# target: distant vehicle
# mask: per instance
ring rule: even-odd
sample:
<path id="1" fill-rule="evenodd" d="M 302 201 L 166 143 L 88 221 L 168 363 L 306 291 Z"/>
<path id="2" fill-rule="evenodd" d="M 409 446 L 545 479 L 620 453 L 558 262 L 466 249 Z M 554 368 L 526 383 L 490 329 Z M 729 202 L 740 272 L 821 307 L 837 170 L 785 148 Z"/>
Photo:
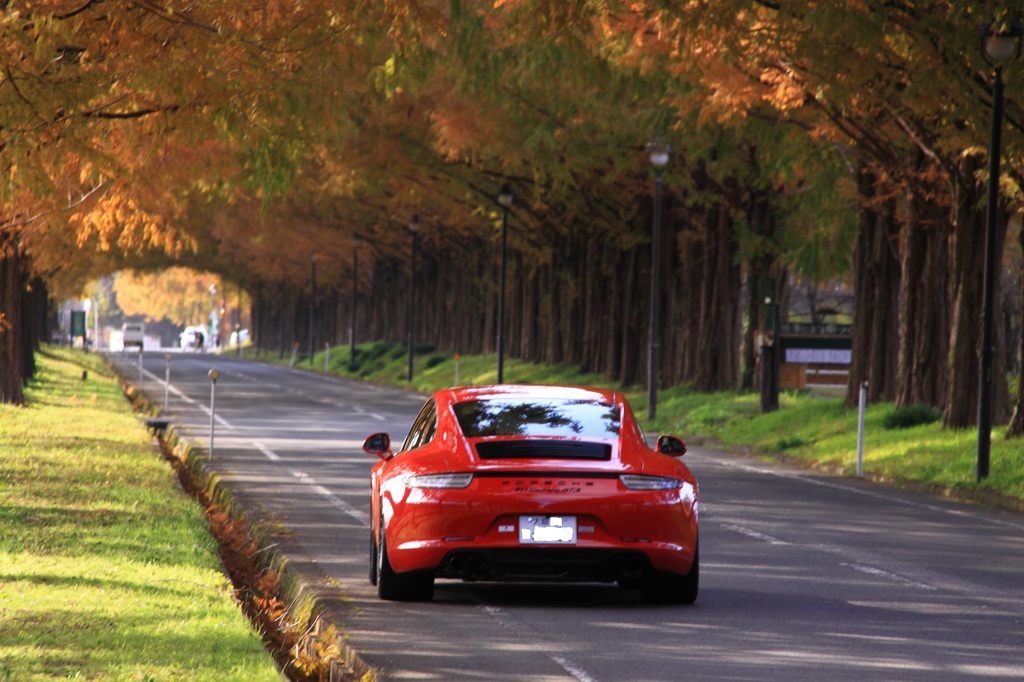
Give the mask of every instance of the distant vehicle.
<path id="1" fill-rule="evenodd" d="M 179 339 L 180 347 L 184 350 L 190 350 L 200 352 L 204 350 L 206 341 L 204 332 L 201 327 L 189 326 L 181 333 Z"/>
<path id="2" fill-rule="evenodd" d="M 232 331 L 230 338 L 230 345 L 235 346 L 249 342 L 250 338 L 250 334 L 249 329 L 245 328 L 238 331 Z"/>
<path id="3" fill-rule="evenodd" d="M 693 604 L 698 594 L 698 481 L 679 459 L 687 450 L 682 440 L 663 434 L 651 450 L 624 396 L 617 391 L 565 386 L 500 385 L 463 387 L 438 391 L 426 402 L 399 451 L 393 451 L 388 433 L 368 436 L 362 449 L 381 458 L 370 473 L 370 579 L 383 599 L 406 601 L 431 600 L 435 577 L 469 581 L 580 581 L 617 582 L 621 588 L 638 590 L 644 602 Z"/>
<path id="4" fill-rule="evenodd" d="M 137 323 L 130 322 L 122 324 L 122 332 L 123 346 L 125 349 L 136 346 L 141 350 L 144 348 L 145 327 L 143 323 Z"/>

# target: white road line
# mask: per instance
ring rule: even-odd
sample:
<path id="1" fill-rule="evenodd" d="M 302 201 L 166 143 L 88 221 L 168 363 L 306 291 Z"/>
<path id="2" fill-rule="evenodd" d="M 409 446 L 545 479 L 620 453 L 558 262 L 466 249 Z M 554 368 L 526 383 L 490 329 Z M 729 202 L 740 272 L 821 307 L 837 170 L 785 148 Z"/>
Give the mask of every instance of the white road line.
<path id="1" fill-rule="evenodd" d="M 983 520 L 992 524 L 1024 530 L 1024 524 L 993 518 L 963 510 L 955 509 L 901 498 L 855 487 L 813 478 L 809 476 L 772 470 L 735 462 L 715 459 L 714 462 L 723 466 L 761 474 L 771 475 L 780 478 L 796 480 L 810 484 L 901 504 L 915 508 L 943 513 L 975 520 Z"/>
<path id="2" fill-rule="evenodd" d="M 884 570 L 879 568 L 860 564 L 842 563 L 839 565 L 870 575 L 883 578 L 903 585 L 931 591 L 938 591 L 936 587 L 915 581 Z"/>
<path id="3" fill-rule="evenodd" d="M 524 637 L 535 637 L 532 629 L 500 607 L 480 603 L 479 608 L 485 613 L 497 621 L 499 625 Z M 563 656 L 552 654 L 547 654 L 549 659 L 559 666 L 573 678 L 579 682 L 597 682 L 597 679 L 588 673 L 578 664 Z"/>
<path id="4" fill-rule="evenodd" d="M 277 454 L 260 443 L 254 443 L 254 446 L 269 459 L 272 461 L 278 462 L 282 460 Z"/>
<path id="5" fill-rule="evenodd" d="M 311 486 L 313 490 L 325 498 L 333 505 L 341 511 L 353 518 L 364 526 L 369 527 L 369 515 L 364 511 L 355 507 L 341 499 L 306 473 L 288 469 L 289 473 L 300 482 Z M 253 445 L 270 460 L 276 462 L 281 462 L 282 458 L 276 453 L 260 443 L 253 442 Z"/>
<path id="6" fill-rule="evenodd" d="M 551 656 L 552 660 L 559 665 L 575 679 L 581 682 L 596 682 L 596 679 L 591 676 L 578 666 L 562 656 Z"/>
<path id="7" fill-rule="evenodd" d="M 172 393 L 184 402 L 195 407 L 209 415 L 211 414 L 209 406 L 198 402 L 185 394 L 171 384 L 167 386 L 167 390 Z M 217 422 L 229 429 L 234 429 L 234 426 L 220 415 L 218 414 L 213 417 Z M 158 384 L 163 385 L 167 383 L 164 379 L 155 375 L 147 370 L 143 370 L 145 374 L 153 378 Z"/>
<path id="8" fill-rule="evenodd" d="M 741 526 L 733 524 L 723 524 L 722 528 L 733 531 L 752 538 L 764 541 L 772 545 L 789 545 L 791 543 L 757 531 Z"/>
<path id="9" fill-rule="evenodd" d="M 387 419 L 383 415 L 375 414 L 377 413 L 368 412 L 364 409 L 360 407 L 353 407 L 355 412 L 361 415 L 370 417 L 379 421 L 383 421 Z"/>

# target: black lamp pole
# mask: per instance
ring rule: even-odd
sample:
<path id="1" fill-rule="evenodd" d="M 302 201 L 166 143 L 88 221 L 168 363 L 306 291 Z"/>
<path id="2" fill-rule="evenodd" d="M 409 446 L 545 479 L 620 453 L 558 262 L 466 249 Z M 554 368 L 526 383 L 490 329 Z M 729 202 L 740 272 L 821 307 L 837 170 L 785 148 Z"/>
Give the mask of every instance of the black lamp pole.
<path id="1" fill-rule="evenodd" d="M 650 328 L 648 367 L 648 395 L 647 418 L 652 421 L 656 416 L 658 384 L 658 364 L 659 348 L 661 269 L 662 216 L 661 211 L 662 172 L 669 159 L 670 147 L 661 141 L 657 140 L 648 145 L 650 161 L 656 173 L 652 244 Z"/>
<path id="2" fill-rule="evenodd" d="M 997 267 L 996 260 L 997 214 L 998 210 L 1002 122 L 1004 97 L 1003 66 L 1019 55 L 1020 39 L 1024 32 L 1020 24 L 1013 23 L 996 33 L 993 23 L 983 26 L 980 33 L 983 57 L 994 66 L 992 113 L 990 134 L 988 187 L 984 261 L 982 335 L 979 380 L 977 463 L 977 482 L 989 476 L 992 420 L 992 395 L 994 348 L 993 332 L 995 275 Z"/>
<path id="3" fill-rule="evenodd" d="M 357 306 L 358 278 L 358 249 L 361 241 L 356 240 L 353 252 L 353 269 L 352 292 L 351 315 L 350 348 L 350 370 L 354 371 L 356 366 Z"/>
<path id="4" fill-rule="evenodd" d="M 317 255 L 314 253 L 310 255 L 311 273 L 311 292 L 309 310 L 309 359 L 310 365 L 312 365 L 315 348 L 315 321 L 314 317 L 315 313 L 316 285 L 316 269 Z"/>
<path id="5" fill-rule="evenodd" d="M 504 342 L 505 320 L 506 273 L 507 253 L 507 238 L 508 210 L 513 200 L 513 191 L 510 184 L 506 183 L 501 186 L 498 199 L 503 209 L 502 236 L 501 241 L 501 259 L 498 313 L 497 356 L 497 383 L 504 383 Z"/>
<path id="6" fill-rule="evenodd" d="M 414 335 L 413 331 L 414 313 L 415 269 L 417 238 L 417 234 L 420 227 L 420 218 L 418 214 L 414 214 L 411 218 L 407 226 L 412 235 L 410 268 L 408 312 L 408 367 L 407 380 L 411 383 L 413 376 L 414 347 Z"/>
<path id="7" fill-rule="evenodd" d="M 216 319 L 217 308 L 216 303 L 216 298 L 217 288 L 215 284 L 210 284 L 208 290 L 211 295 L 211 309 L 209 335 L 210 337 L 205 343 L 216 349 L 216 339 L 215 335 L 214 322 Z"/>

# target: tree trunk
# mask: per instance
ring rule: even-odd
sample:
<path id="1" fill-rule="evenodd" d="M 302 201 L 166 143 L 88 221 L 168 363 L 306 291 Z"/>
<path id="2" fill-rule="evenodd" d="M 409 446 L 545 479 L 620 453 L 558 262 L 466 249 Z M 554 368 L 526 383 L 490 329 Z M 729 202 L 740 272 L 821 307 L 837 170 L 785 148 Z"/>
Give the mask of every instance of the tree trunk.
<path id="1" fill-rule="evenodd" d="M 928 192 L 912 191 L 907 196 L 907 217 L 904 227 L 903 282 L 900 311 L 900 345 L 896 405 L 925 404 L 940 408 L 945 405 L 946 383 L 945 361 L 949 346 L 948 254 L 950 226 L 946 218 L 948 210 L 923 198 Z"/>
<path id="2" fill-rule="evenodd" d="M 719 204 L 706 214 L 702 287 L 700 292 L 701 310 L 699 317 L 700 325 L 696 354 L 703 360 L 696 367 L 694 386 L 697 390 L 710 391 L 736 388 L 739 380 L 738 352 L 740 331 L 738 302 L 740 278 L 739 269 L 735 263 L 736 245 L 732 235 L 732 225 L 727 207 Z"/>
<path id="3" fill-rule="evenodd" d="M 751 256 L 747 264 L 745 307 L 746 325 L 742 340 L 743 375 L 740 386 L 761 391 L 761 350 L 759 346 L 762 335 L 767 329 L 768 320 L 764 304 L 766 282 L 770 281 L 777 265 L 774 251 L 762 249 Z M 745 211 L 750 228 L 764 244 L 773 244 L 775 237 L 775 220 L 769 197 L 765 192 L 751 189 L 746 200 Z M 778 293 L 773 288 L 773 295 Z"/>
<path id="4" fill-rule="evenodd" d="M 855 306 L 850 374 L 845 403 L 850 406 L 858 404 L 860 387 L 864 381 L 869 382 L 868 401 L 892 400 L 895 394 L 897 352 L 898 348 L 897 299 L 900 283 L 899 260 L 897 256 L 898 227 L 895 220 L 895 207 L 892 199 L 878 199 L 877 178 L 868 169 L 858 171 L 857 184 L 862 203 L 853 268 Z"/>
<path id="5" fill-rule="evenodd" d="M 1018 378 L 1018 385 L 1014 408 L 1006 433 L 1006 439 L 1018 438 L 1024 435 L 1024 329 L 1022 329 L 1018 339 L 1018 347 L 1016 351 L 1021 361 L 1021 374 Z M 1022 321 L 1024 321 L 1024 275 L 1022 275 L 1020 281 L 1019 299 L 1018 300 Z M 1019 243 L 1024 253 L 1024 229 L 1021 229 L 1018 234 Z"/>
<path id="6" fill-rule="evenodd" d="M 948 386 L 945 410 L 945 426 L 951 428 L 964 428 L 976 425 L 979 399 L 979 385 L 983 273 L 984 269 L 985 211 L 979 210 L 981 186 L 974 180 L 980 158 L 973 155 L 964 157 L 957 187 L 956 214 L 951 251 L 952 323 L 949 356 L 947 360 Z M 1004 423 L 1008 410 L 1008 396 L 1001 353 L 996 352 L 992 376 L 993 394 L 992 411 L 993 423 Z M 996 221 L 995 264 L 1001 264 L 1006 231 L 1004 211 L 998 211 Z M 995 344 L 998 349 L 1002 340 L 1001 325 L 994 324 Z M 999 300 L 1000 276 L 994 276 L 993 300 Z"/>
<path id="7" fill-rule="evenodd" d="M 21 257 L 12 234 L 0 227 L 0 403 L 24 404 L 23 386 L 25 378 L 24 372 L 26 352 L 31 353 L 27 350 L 24 335 L 24 317 L 23 310 L 25 277 L 21 263 Z"/>

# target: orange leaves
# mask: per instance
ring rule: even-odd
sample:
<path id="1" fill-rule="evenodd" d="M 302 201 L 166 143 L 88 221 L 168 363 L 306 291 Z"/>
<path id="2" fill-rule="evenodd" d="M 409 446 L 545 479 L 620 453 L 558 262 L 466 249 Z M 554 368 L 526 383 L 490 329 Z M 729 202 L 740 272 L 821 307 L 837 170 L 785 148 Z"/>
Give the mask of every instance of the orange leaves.
<path id="1" fill-rule="evenodd" d="M 68 222 L 76 230 L 79 247 L 93 242 L 102 251 L 108 251 L 114 248 L 123 253 L 141 253 L 148 250 L 157 250 L 172 254 L 180 252 L 187 243 L 185 236 L 169 225 L 163 215 L 151 212 L 141 205 L 136 198 L 130 194 L 114 190 L 102 193 L 95 203 L 90 203 L 89 210 L 73 213 Z"/>
<path id="2" fill-rule="evenodd" d="M 763 95 L 763 100 L 779 112 L 786 112 L 804 105 L 806 98 L 805 86 L 800 77 L 784 63 L 780 63 L 774 68 L 767 68 L 762 72 L 760 81 L 768 87 L 768 92 Z"/>
<path id="3" fill-rule="evenodd" d="M 438 152 L 449 161 L 456 161 L 473 157 L 483 143 L 487 142 L 496 132 L 493 128 L 492 121 L 479 108 L 478 103 L 465 100 L 443 102 L 429 114 Z"/>

